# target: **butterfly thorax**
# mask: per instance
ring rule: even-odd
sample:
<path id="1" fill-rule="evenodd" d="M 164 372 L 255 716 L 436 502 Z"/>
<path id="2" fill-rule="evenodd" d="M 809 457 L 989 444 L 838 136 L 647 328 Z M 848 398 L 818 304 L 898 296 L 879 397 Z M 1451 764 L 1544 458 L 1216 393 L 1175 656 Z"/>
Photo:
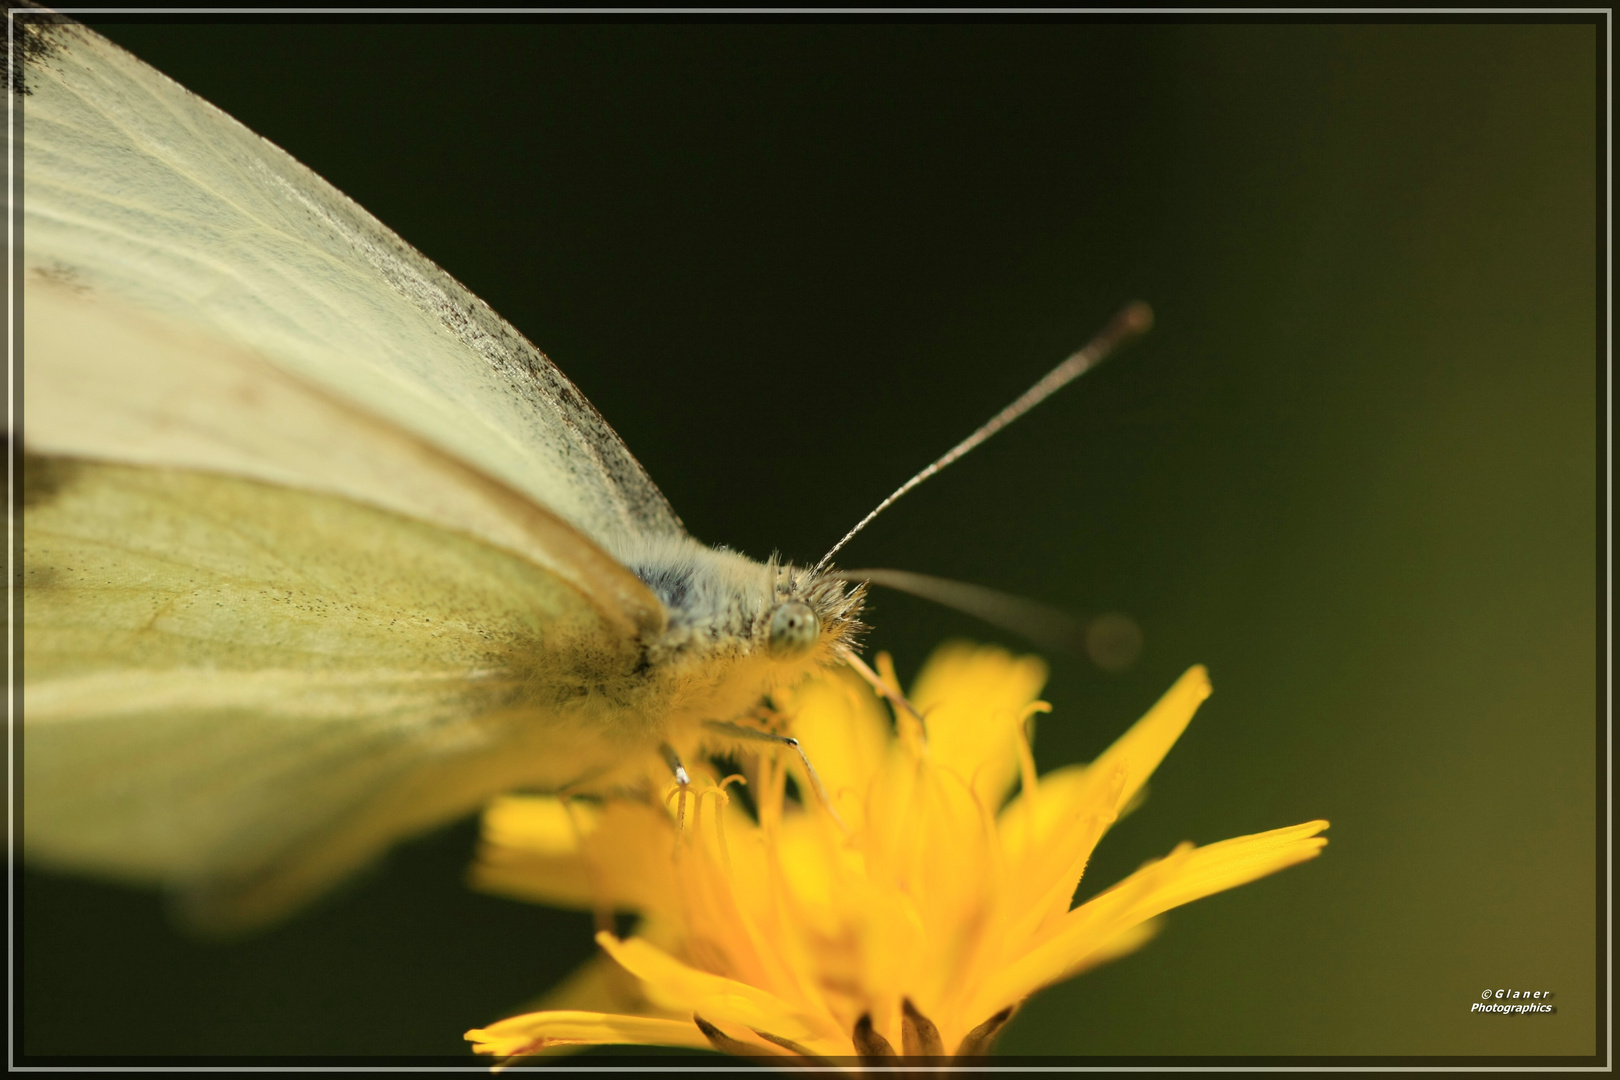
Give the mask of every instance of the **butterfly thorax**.
<path id="1" fill-rule="evenodd" d="M 662 539 L 616 555 L 660 600 L 666 612 L 666 624 L 658 635 L 643 643 L 631 690 L 644 719 L 680 742 L 682 732 L 708 721 L 732 721 L 762 703 L 770 692 L 837 660 L 839 650 L 853 645 L 864 625 L 858 620 L 864 597 L 863 589 L 772 558 L 762 563 L 724 548 L 709 548 L 685 536 Z"/>

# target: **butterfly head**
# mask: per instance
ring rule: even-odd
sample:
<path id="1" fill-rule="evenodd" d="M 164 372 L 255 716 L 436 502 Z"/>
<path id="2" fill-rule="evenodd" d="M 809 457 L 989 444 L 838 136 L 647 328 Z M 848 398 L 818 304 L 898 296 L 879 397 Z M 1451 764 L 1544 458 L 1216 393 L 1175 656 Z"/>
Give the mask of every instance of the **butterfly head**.
<path id="1" fill-rule="evenodd" d="M 762 623 L 759 645 L 771 657 L 781 660 L 794 660 L 810 656 L 823 647 L 830 653 L 839 647 L 853 645 L 863 626 L 858 617 L 864 602 L 864 585 L 847 583 L 810 569 L 779 563 L 773 558 L 765 567 L 774 576 L 773 603 Z"/>
<path id="2" fill-rule="evenodd" d="M 865 586 L 772 558 L 762 563 L 723 548 L 710 548 L 688 541 L 648 548 L 625 562 L 662 602 L 668 619 L 659 641 L 652 646 L 653 660 L 761 660 L 776 668 L 793 668 L 831 662 L 840 648 L 850 646 L 864 626 L 859 620 Z"/>

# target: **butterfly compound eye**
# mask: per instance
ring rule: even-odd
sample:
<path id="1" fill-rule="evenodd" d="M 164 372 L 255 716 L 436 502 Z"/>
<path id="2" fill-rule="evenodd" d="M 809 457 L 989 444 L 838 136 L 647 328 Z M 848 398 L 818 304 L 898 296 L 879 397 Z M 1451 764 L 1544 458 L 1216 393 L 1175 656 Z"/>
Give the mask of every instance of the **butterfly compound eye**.
<path id="1" fill-rule="evenodd" d="M 772 655 L 780 657 L 791 657 L 807 652 L 818 642 L 821 628 L 818 617 L 808 605 L 799 601 L 790 601 L 777 606 L 771 617 L 768 634 L 768 649 Z"/>

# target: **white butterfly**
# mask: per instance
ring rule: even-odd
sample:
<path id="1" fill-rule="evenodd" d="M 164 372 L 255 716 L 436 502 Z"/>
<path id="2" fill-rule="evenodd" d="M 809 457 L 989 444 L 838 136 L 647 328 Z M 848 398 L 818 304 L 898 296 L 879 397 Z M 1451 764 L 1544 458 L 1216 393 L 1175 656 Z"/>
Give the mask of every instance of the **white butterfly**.
<path id="1" fill-rule="evenodd" d="M 22 68 L 23 348 L 23 853 L 46 865 L 166 886 L 190 898 L 194 916 L 222 928 L 272 919 L 406 835 L 446 822 L 512 787 L 610 789 L 665 756 L 698 753 L 707 723 L 741 718 L 773 688 L 850 652 L 862 593 L 826 569 L 757 562 L 695 541 L 612 429 L 547 358 L 455 280 L 290 156 L 95 33 L 74 23 L 16 19 Z M 925 474 L 929 475 L 1092 364 L 1134 323 L 1073 359 Z"/>

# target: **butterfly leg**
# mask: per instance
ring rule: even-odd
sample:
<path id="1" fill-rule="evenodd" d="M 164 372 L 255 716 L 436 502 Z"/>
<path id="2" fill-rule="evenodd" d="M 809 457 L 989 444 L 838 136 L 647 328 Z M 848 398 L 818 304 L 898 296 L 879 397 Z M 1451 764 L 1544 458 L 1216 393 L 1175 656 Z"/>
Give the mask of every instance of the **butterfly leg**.
<path id="1" fill-rule="evenodd" d="M 741 740 L 764 742 L 788 747 L 797 754 L 806 771 L 818 799 L 842 831 L 848 836 L 849 831 L 835 809 L 827 792 L 813 765 L 797 739 L 728 722 L 716 721 L 705 721 L 703 725 L 706 729 Z"/>
<path id="2" fill-rule="evenodd" d="M 691 779 L 678 754 L 670 744 L 664 742 L 659 749 L 673 775 L 675 783 L 674 787 L 667 790 L 665 798 L 666 802 L 672 798 L 676 800 L 677 812 L 677 833 L 684 829 L 685 811 L 686 801 L 691 789 Z"/>
<path id="3" fill-rule="evenodd" d="M 671 745 L 665 743 L 660 745 L 660 751 L 671 771 L 675 781 L 683 792 L 690 787 L 690 777 L 679 756 Z"/>

